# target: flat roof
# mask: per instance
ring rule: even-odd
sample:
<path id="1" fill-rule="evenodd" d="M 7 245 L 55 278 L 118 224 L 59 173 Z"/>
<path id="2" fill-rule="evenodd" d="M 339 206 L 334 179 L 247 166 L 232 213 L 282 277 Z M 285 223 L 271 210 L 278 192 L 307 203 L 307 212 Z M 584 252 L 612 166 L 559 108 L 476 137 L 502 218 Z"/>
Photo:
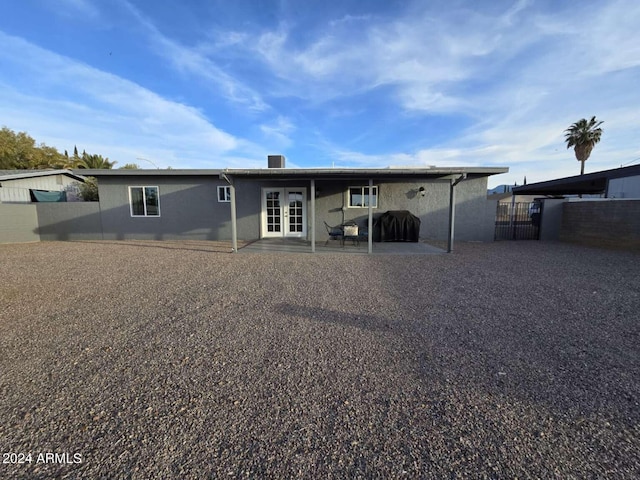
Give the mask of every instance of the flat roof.
<path id="1" fill-rule="evenodd" d="M 624 167 L 568 177 L 516 187 L 512 189 L 513 194 L 526 194 L 555 196 L 579 194 L 602 194 L 606 192 L 608 181 L 612 179 L 640 175 L 640 165 L 633 165 L 635 166 Z"/>
<path id="2" fill-rule="evenodd" d="M 74 172 L 86 176 L 165 176 L 219 176 L 222 170 L 218 169 L 75 169 Z"/>
<path id="3" fill-rule="evenodd" d="M 486 176 L 509 172 L 508 167 L 432 167 L 428 168 L 273 168 L 251 169 L 118 169 L 87 169 L 75 170 L 86 176 L 204 176 L 219 176 L 223 174 L 230 176 L 253 178 L 259 178 L 263 177 L 284 179 L 285 178 L 339 178 L 392 177 L 440 177 L 465 174 L 476 176 Z"/>
<path id="4" fill-rule="evenodd" d="M 293 168 L 238 169 L 223 169 L 222 173 L 229 176 L 239 176 L 253 178 L 265 177 L 274 178 L 342 178 L 391 177 L 440 177 L 460 175 L 465 174 L 475 176 L 486 176 L 509 172 L 508 167 L 430 167 L 428 168 L 303 168 L 299 169 Z"/>

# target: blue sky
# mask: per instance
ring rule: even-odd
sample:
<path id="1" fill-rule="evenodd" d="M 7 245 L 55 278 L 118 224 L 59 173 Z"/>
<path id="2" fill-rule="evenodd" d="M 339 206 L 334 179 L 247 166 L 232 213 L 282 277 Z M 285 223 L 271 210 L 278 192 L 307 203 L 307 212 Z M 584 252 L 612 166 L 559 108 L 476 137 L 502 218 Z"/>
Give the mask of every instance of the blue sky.
<path id="1" fill-rule="evenodd" d="M 122 164 L 182 168 L 265 167 L 267 154 L 285 154 L 288 167 L 509 166 L 510 173 L 491 177 L 489 185 L 540 181 L 580 173 L 572 150 L 565 149 L 563 132 L 572 122 L 595 115 L 605 121 L 603 138 L 586 163 L 586 172 L 640 163 L 640 4 L 637 0 L 583 1 L 359 1 L 175 0 L 25 0 L 1 2 L 0 11 L 0 124 L 58 148 L 99 153 Z"/>

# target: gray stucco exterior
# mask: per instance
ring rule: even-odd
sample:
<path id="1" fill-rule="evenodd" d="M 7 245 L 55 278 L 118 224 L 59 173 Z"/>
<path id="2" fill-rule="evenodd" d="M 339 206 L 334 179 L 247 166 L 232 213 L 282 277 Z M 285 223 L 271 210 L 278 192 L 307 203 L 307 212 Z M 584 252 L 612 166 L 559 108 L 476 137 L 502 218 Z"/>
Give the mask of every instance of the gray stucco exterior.
<path id="1" fill-rule="evenodd" d="M 230 234 L 229 220 L 230 216 L 228 203 L 218 203 L 217 198 L 217 185 L 223 185 L 222 181 L 213 176 L 206 177 L 186 176 L 99 176 L 98 181 L 103 234 L 106 240 L 144 239 L 163 240 L 175 239 L 218 240 Z M 160 216 L 132 217 L 129 199 L 129 187 L 150 186 L 158 187 L 160 212 Z"/>
<path id="2" fill-rule="evenodd" d="M 140 239 L 162 240 L 166 239 L 231 240 L 231 218 L 230 203 L 218 201 L 218 187 L 229 185 L 216 171 L 188 174 L 183 171 L 178 174 L 172 172 L 144 174 L 143 170 L 130 174 L 121 170 L 116 173 L 98 174 L 100 197 L 99 207 L 102 238 L 109 240 Z M 366 225 L 368 208 L 349 208 L 348 203 L 348 187 L 367 186 L 367 179 L 363 178 L 335 179 L 316 179 L 315 225 L 311 225 L 311 191 L 309 178 L 235 178 L 237 229 L 239 239 L 248 241 L 262 238 L 262 201 L 263 189 L 300 187 L 306 190 L 306 238 L 311 239 L 311 231 L 315 228 L 317 241 L 323 241 L 327 236 L 323 221 L 333 226 L 352 219 L 362 226 Z M 421 239 L 446 240 L 448 233 L 450 179 L 426 178 L 394 178 L 389 174 L 387 178 L 376 177 L 374 184 L 378 189 L 378 206 L 373 211 L 374 219 L 388 210 L 408 210 L 421 219 Z M 456 238 L 463 240 L 491 241 L 493 237 L 493 210 L 486 199 L 487 176 L 478 176 L 460 182 L 456 187 Z M 132 217 L 130 209 L 129 186 L 156 186 L 159 191 L 160 216 L 155 217 Z M 420 187 L 424 187 L 425 195 L 419 193 Z"/>
<path id="3" fill-rule="evenodd" d="M 33 204 L 37 211 L 38 221 L 37 231 L 42 241 L 103 240 L 100 210 L 99 202 L 63 202 L 61 203 L 39 203 Z"/>
<path id="4" fill-rule="evenodd" d="M 38 233 L 38 216 L 36 206 L 32 204 L 0 204 L 0 243 L 40 242 L 40 237 Z"/>
<path id="5" fill-rule="evenodd" d="M 369 209 L 349 206 L 349 187 L 368 187 L 370 180 L 377 189 L 377 205 L 372 211 L 373 221 L 388 210 L 407 210 L 421 219 L 420 238 L 428 240 L 452 240 L 449 217 L 453 212 L 449 195 L 455 190 L 455 237 L 461 240 L 491 241 L 493 237 L 494 205 L 486 200 L 487 179 L 490 175 L 507 172 L 507 168 L 462 167 L 432 168 L 371 169 L 289 169 L 283 168 L 218 170 L 81 170 L 82 175 L 98 177 L 100 202 L 46 203 L 23 205 L 0 205 L 0 242 L 75 240 L 233 240 L 252 241 L 266 236 L 266 189 L 276 189 L 285 196 L 294 195 L 296 203 L 302 194 L 303 220 L 296 224 L 294 235 L 319 242 L 328 238 L 324 223 L 335 226 L 354 219 L 361 227 L 367 226 Z M 157 207 L 141 200 L 146 189 L 140 189 L 136 208 L 145 210 L 132 216 L 131 187 L 157 187 L 159 215 L 155 215 Z M 232 202 L 220 200 L 218 187 L 225 187 L 236 193 L 222 200 L 235 198 L 235 237 L 232 222 Z M 287 201 L 283 199 L 281 214 L 285 218 L 289 211 Z M 151 208 L 151 214 L 146 216 L 146 208 Z M 156 190 L 150 190 L 154 199 Z"/>

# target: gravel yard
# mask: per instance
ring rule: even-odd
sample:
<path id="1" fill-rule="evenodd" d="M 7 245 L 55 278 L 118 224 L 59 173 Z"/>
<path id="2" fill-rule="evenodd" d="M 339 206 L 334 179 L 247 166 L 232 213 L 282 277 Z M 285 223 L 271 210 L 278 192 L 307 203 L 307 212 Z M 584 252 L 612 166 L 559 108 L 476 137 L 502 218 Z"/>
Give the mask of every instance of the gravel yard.
<path id="1" fill-rule="evenodd" d="M 291 254 L 233 255 L 214 242 L 64 242 L 0 245 L 0 444 L 3 454 L 0 478 L 401 478 L 640 478 L 640 255 L 543 242 L 458 243 L 452 255 L 366 256 Z M 31 455 L 31 463 L 16 464 L 11 453 Z"/>

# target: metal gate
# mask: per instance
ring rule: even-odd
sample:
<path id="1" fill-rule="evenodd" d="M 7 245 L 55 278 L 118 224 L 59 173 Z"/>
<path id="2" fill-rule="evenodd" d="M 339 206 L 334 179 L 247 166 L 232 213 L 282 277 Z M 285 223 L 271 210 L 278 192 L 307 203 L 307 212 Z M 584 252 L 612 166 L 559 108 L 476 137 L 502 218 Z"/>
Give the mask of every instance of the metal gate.
<path id="1" fill-rule="evenodd" d="M 542 204 L 538 202 L 518 202 L 516 203 L 502 204 L 498 202 L 496 215 L 494 240 L 538 240 L 540 223 L 542 212 Z"/>

